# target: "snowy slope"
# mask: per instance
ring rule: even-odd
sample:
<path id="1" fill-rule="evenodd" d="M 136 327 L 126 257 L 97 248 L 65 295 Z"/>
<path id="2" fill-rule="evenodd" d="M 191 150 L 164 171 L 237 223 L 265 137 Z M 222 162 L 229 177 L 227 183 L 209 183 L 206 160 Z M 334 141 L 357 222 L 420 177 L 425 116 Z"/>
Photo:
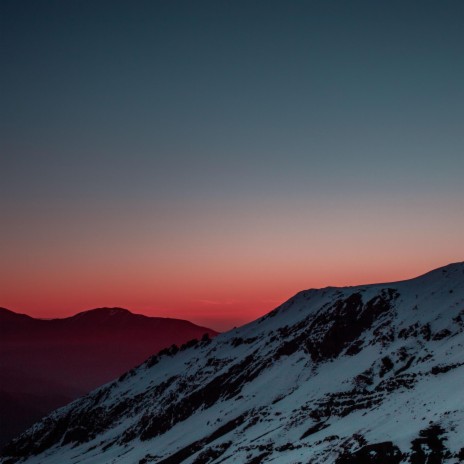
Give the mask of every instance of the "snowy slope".
<path id="1" fill-rule="evenodd" d="M 388 284 L 303 291 L 266 316 L 248 325 L 192 345 L 160 353 L 126 375 L 57 411 L 33 427 L 5 449 L 3 463 L 53 464 L 146 463 L 170 464 L 269 463 L 289 464 L 304 463 L 404 463 L 423 464 L 461 462 L 464 458 L 464 262 L 439 269 L 413 280 Z"/>

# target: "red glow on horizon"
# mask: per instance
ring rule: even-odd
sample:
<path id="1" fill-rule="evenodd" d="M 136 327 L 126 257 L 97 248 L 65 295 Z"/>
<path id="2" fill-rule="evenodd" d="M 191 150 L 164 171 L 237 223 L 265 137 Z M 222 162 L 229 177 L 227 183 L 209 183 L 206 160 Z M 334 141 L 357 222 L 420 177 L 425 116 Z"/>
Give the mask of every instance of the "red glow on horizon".
<path id="1" fill-rule="evenodd" d="M 186 319 L 203 326 L 222 331 L 247 323 L 267 313 L 301 290 L 329 286 L 343 286 L 396 281 L 411 278 L 448 263 L 432 263 L 428 265 L 404 266 L 400 273 L 392 267 L 381 270 L 367 267 L 360 267 L 350 272 L 340 266 L 334 272 L 320 266 L 310 274 L 263 274 L 252 280 L 250 276 L 238 273 L 234 279 L 222 280 L 220 275 L 198 276 L 192 275 L 190 280 L 183 279 L 183 283 L 172 281 L 170 286 L 164 281 L 162 286 L 151 284 L 150 279 L 123 282 L 115 277 L 92 283 L 81 279 L 82 286 L 78 287 L 55 276 L 45 276 L 32 282 L 26 282 L 27 294 L 11 287 L 0 303 L 1 306 L 39 318 L 55 318 L 69 316 L 81 311 L 104 306 L 117 306 L 127 308 L 133 312 L 153 316 Z M 52 292 L 51 285 L 56 285 L 57 279 L 59 283 Z"/>
<path id="2" fill-rule="evenodd" d="M 1 289 L 0 305 L 15 311 L 46 318 L 67 316 L 83 310 L 105 306 L 117 306 L 148 315 L 181 318 L 215 329 L 224 330 L 251 321 L 271 310 L 300 290 L 330 286 L 358 285 L 409 279 L 449 263 L 462 260 L 462 233 L 463 221 L 461 197 L 443 202 L 426 197 L 407 203 L 404 198 L 392 196 L 387 199 L 363 196 L 354 198 L 303 199 L 279 203 L 278 198 L 258 201 L 203 204 L 195 208 L 150 215 L 142 208 L 122 217 L 111 210 L 107 216 L 81 216 L 68 223 L 58 219 L 48 223 L 41 217 L 27 219 L 28 227 L 8 229 L 9 223 L 5 226 L 5 237 L 0 274 Z"/>

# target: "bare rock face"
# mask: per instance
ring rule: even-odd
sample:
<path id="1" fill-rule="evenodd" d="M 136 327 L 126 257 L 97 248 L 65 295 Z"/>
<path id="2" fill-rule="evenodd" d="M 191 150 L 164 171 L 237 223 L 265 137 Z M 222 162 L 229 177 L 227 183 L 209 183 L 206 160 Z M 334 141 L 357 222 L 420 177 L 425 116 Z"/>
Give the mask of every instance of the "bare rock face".
<path id="1" fill-rule="evenodd" d="M 69 462 L 76 464 L 136 463 L 179 464 L 247 463 L 312 464 L 401 464 L 454 464 L 464 460 L 464 404 L 462 400 L 462 380 L 464 372 L 464 263 L 459 263 L 439 269 L 413 280 L 389 284 L 303 291 L 261 319 L 224 334 L 164 350 L 114 381 L 50 415 L 9 444 L 3 451 L 3 463 L 54 464 Z"/>
<path id="2" fill-rule="evenodd" d="M 363 446 L 362 448 L 354 452 L 343 454 L 336 460 L 336 464 L 374 464 L 378 463 L 387 464 L 400 464 L 402 460 L 403 456 L 398 447 L 391 442 L 383 442 L 381 443 L 371 444 Z"/>

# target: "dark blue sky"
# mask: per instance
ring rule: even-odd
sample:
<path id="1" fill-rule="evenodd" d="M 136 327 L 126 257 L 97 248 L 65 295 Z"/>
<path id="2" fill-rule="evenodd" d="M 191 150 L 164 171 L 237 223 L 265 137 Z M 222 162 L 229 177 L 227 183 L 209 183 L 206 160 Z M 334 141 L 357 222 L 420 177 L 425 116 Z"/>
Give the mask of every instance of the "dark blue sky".
<path id="1" fill-rule="evenodd" d="M 297 285 L 312 285 L 305 273 L 324 260 L 351 275 L 362 262 L 365 269 L 402 269 L 406 260 L 421 268 L 462 258 L 464 146 L 464 3 L 460 1 L 125 1 L 2 1 L 0 5 L 1 71 L 0 135 L 2 240 L 12 288 L 17 289 L 27 267 L 31 279 L 48 269 L 47 257 L 66 274 L 67 266 L 85 265 L 85 256 L 103 248 L 100 259 L 115 266 L 116 249 L 160 263 L 147 272 L 154 281 L 176 249 L 180 251 L 176 269 L 191 266 L 188 256 L 204 242 L 219 250 L 233 249 L 234 269 L 264 258 L 266 270 L 274 265 L 301 277 Z M 227 251 L 215 253 L 203 266 L 223 269 L 233 257 Z M 120 258 L 130 271 L 144 265 L 136 258 Z M 287 239 L 279 223 L 294 224 L 298 232 Z M 307 259 L 305 267 L 292 268 L 298 251 Z M 255 245 L 237 255 L 245 236 Z M 144 307 L 166 307 L 166 303 L 147 299 Z M 344 252 L 362 247 L 366 243 L 366 256 Z M 355 242 L 369 228 L 371 241 Z M 424 239 L 401 241 L 412 233 Z M 205 290 L 210 273 L 205 271 Z M 390 227 L 381 223 L 388 216 Z M 387 246 L 389 253 L 376 253 Z M 202 257 L 195 255 L 196 267 Z"/>

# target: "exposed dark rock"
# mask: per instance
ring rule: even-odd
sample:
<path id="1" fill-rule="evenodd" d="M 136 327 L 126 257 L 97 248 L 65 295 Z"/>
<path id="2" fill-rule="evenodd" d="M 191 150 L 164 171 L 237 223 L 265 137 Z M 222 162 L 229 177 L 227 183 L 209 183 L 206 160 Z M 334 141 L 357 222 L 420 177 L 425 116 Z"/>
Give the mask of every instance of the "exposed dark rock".
<path id="1" fill-rule="evenodd" d="M 370 344 L 380 343 L 382 346 L 386 346 L 395 340 L 395 334 L 394 330 L 392 326 L 392 319 L 390 318 L 384 322 L 374 329 L 373 333 L 374 337 Z"/>
<path id="2" fill-rule="evenodd" d="M 398 375 L 407 370 L 412 364 L 415 359 L 415 356 L 412 356 L 407 362 L 406 364 L 397 370 L 395 371 L 395 375 Z"/>
<path id="3" fill-rule="evenodd" d="M 343 417 L 355 410 L 369 409 L 376 404 L 378 404 L 383 400 L 374 392 L 364 391 L 360 391 L 356 389 L 352 389 L 352 390 L 330 394 L 325 396 L 323 400 L 317 403 L 317 408 L 311 410 L 309 414 L 310 417 L 317 421 L 322 421 L 332 416 L 336 416 Z"/>
<path id="4" fill-rule="evenodd" d="M 371 328 L 373 323 L 382 315 L 392 310 L 392 301 L 397 298 L 397 291 L 389 289 L 384 291 L 378 296 L 364 304 L 361 293 L 354 293 L 346 298 L 338 300 L 331 306 L 316 314 L 309 317 L 292 327 L 285 326 L 278 330 L 280 336 L 284 339 L 274 356 L 275 361 L 283 356 L 289 356 L 302 349 L 309 354 L 314 363 L 331 359 L 339 355 L 347 348 L 346 354 L 354 355 L 361 349 L 362 341 L 358 338 L 363 332 Z"/>
<path id="5" fill-rule="evenodd" d="M 448 329 L 444 329 L 434 334 L 432 338 L 433 340 L 438 341 L 448 337 L 451 335 L 451 331 Z"/>
<path id="6" fill-rule="evenodd" d="M 463 449 L 462 447 L 458 453 L 457 452 L 457 457 L 459 460 L 464 462 L 464 446 Z"/>
<path id="7" fill-rule="evenodd" d="M 157 353 L 159 357 L 164 356 L 174 356 L 179 350 L 179 348 L 175 343 L 168 348 L 163 349 Z"/>
<path id="8" fill-rule="evenodd" d="M 354 293 L 347 298 L 337 301 L 333 307 L 319 314 L 313 321 L 308 335 L 312 335 L 306 343 L 307 350 L 310 354 L 312 359 L 316 362 L 338 356 L 346 346 L 353 342 L 365 331 L 371 328 L 374 321 L 381 315 L 388 312 L 392 309 L 392 301 L 398 296 L 394 290 L 390 289 L 364 304 L 360 293 Z"/>
<path id="9" fill-rule="evenodd" d="M 205 345 L 209 344 L 212 340 L 209 334 L 207 333 L 206 333 L 202 336 L 201 340 L 202 344 L 206 344 Z"/>
<path id="10" fill-rule="evenodd" d="M 349 346 L 346 351 L 346 354 L 350 356 L 353 356 L 357 354 L 362 350 L 363 342 L 362 340 L 357 340 L 352 343 Z"/>
<path id="11" fill-rule="evenodd" d="M 204 386 L 193 392 L 179 401 L 168 405 L 164 411 L 157 415 L 145 417 L 140 421 L 138 431 L 141 440 L 147 440 L 165 432 L 174 425 L 190 416 L 195 411 L 202 407 L 208 407 L 212 405 L 221 398 L 229 399 L 239 394 L 241 389 L 246 383 L 251 381 L 263 370 L 268 366 L 264 363 L 260 363 L 257 367 L 253 363 L 254 355 L 249 355 L 240 362 L 234 365 L 225 373 L 217 376 Z"/>
<path id="12" fill-rule="evenodd" d="M 192 464 L 207 464 L 214 461 L 224 454 L 233 442 L 229 441 L 212 447 L 207 448 L 198 455 L 195 459 Z"/>
<path id="13" fill-rule="evenodd" d="M 257 339 L 259 337 L 253 337 L 245 338 L 245 339 L 241 337 L 235 337 L 231 342 L 232 346 L 235 347 L 239 346 L 242 344 L 250 344 L 254 343 Z"/>
<path id="14" fill-rule="evenodd" d="M 442 374 L 459 367 L 463 365 L 464 363 L 454 363 L 450 364 L 433 366 L 431 370 L 431 374 L 434 375 Z"/>
<path id="15" fill-rule="evenodd" d="M 264 460 L 265 458 L 271 454 L 271 451 L 266 451 L 250 459 L 246 464 L 261 464 Z"/>
<path id="16" fill-rule="evenodd" d="M 380 392 L 392 392 L 399 389 L 403 388 L 410 389 L 415 385 L 417 374 L 404 374 L 393 377 L 387 378 L 381 382 L 375 387 L 375 391 Z"/>
<path id="17" fill-rule="evenodd" d="M 419 333 L 419 327 L 420 327 L 419 323 L 415 323 L 413 324 L 400 330 L 398 334 L 398 338 L 403 339 L 408 339 L 412 337 L 417 337 Z"/>
<path id="18" fill-rule="evenodd" d="M 328 427 L 328 424 L 320 423 L 316 423 L 304 432 L 300 439 L 303 439 L 315 433 Z"/>
<path id="19" fill-rule="evenodd" d="M 429 323 L 426 324 L 421 327 L 421 328 L 420 332 L 425 340 L 428 341 L 430 340 L 431 336 L 431 328 Z"/>
<path id="20" fill-rule="evenodd" d="M 197 346 L 200 343 L 198 339 L 193 339 L 191 340 L 190 340 L 180 346 L 179 351 L 184 351 L 189 348 Z"/>
<path id="21" fill-rule="evenodd" d="M 359 450 L 352 453 L 344 453 L 336 460 L 336 464 L 399 464 L 403 457 L 401 452 L 398 447 L 391 442 L 385 442 L 381 443 L 366 445 Z"/>
<path id="22" fill-rule="evenodd" d="M 420 433 L 420 437 L 412 441 L 412 453 L 410 459 L 410 464 L 441 464 L 446 455 L 446 449 L 443 443 L 444 439 L 442 436 L 446 431 L 439 425 L 433 425 L 428 428 L 421 431 Z"/>
<path id="23" fill-rule="evenodd" d="M 274 449 L 278 452 L 281 452 L 289 450 L 300 449 L 301 447 L 301 445 L 296 445 L 290 442 Z"/>
<path id="24" fill-rule="evenodd" d="M 362 390 L 369 386 L 373 385 L 374 381 L 372 369 L 368 369 L 354 378 L 354 384 L 356 385 L 357 389 L 361 389 Z"/>
<path id="25" fill-rule="evenodd" d="M 65 434 L 62 440 L 63 445 L 74 442 L 75 443 L 82 443 L 88 440 L 88 430 L 81 426 L 76 427 L 68 430 Z"/>
<path id="26" fill-rule="evenodd" d="M 382 363 L 381 368 L 379 374 L 380 377 L 383 377 L 385 374 L 393 369 L 394 365 L 393 361 L 387 356 L 386 356 L 381 359 Z"/>
<path id="27" fill-rule="evenodd" d="M 168 457 L 157 462 L 157 464 L 181 464 L 185 460 L 202 449 L 208 444 L 232 431 L 243 423 L 245 419 L 246 415 L 242 415 L 225 424 L 208 436 L 201 440 L 199 440 L 185 447 Z"/>

